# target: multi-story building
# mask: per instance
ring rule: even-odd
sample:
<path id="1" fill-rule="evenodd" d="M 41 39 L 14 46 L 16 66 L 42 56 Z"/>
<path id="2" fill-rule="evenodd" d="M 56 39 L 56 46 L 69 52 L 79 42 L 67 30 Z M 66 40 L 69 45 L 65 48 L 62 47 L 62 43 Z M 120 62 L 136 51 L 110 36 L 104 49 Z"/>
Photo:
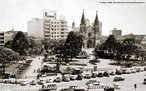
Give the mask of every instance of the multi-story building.
<path id="1" fill-rule="evenodd" d="M 35 18 L 33 18 L 33 19 L 27 22 L 28 34 L 28 36 L 32 36 L 38 38 L 44 38 L 43 25 L 43 19 Z"/>
<path id="2" fill-rule="evenodd" d="M 10 31 L 4 32 L 4 43 L 7 43 L 8 41 L 12 41 L 18 31 L 14 31 L 13 27 Z"/>
<path id="3" fill-rule="evenodd" d="M 0 32 L 0 47 L 3 47 L 4 45 L 4 32 Z"/>
<path id="4" fill-rule="evenodd" d="M 51 40 L 49 39 L 54 40 L 62 40 L 66 39 L 68 34 L 67 23 L 64 16 L 60 16 L 58 20 L 57 18 L 57 14 L 56 11 L 44 10 L 44 14 L 43 18 L 44 22 L 43 24 L 44 32 L 44 39 L 47 40 Z"/>
<path id="5" fill-rule="evenodd" d="M 146 35 L 145 35 L 141 42 L 141 44 L 146 44 Z"/>
<path id="6" fill-rule="evenodd" d="M 122 30 L 117 30 L 119 29 L 115 28 L 112 30 L 112 36 L 113 34 L 116 39 L 117 39 L 121 37 L 122 35 Z"/>

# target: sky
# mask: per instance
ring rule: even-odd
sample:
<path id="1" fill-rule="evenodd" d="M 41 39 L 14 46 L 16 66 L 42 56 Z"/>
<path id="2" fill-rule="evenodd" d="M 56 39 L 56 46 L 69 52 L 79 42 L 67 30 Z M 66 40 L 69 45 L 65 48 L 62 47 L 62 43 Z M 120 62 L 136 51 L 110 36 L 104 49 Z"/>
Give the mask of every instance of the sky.
<path id="1" fill-rule="evenodd" d="M 57 16 L 64 15 L 65 15 L 69 26 L 71 26 L 71 25 L 74 20 L 76 27 L 79 27 L 80 22 L 83 9 L 84 9 L 85 17 L 89 19 L 91 24 L 94 21 L 97 10 L 99 19 L 102 23 L 102 34 L 104 35 L 108 35 L 113 28 L 121 29 L 123 31 L 123 35 L 131 33 L 136 34 L 146 34 L 146 1 L 144 0 L 0 0 L 0 31 L 7 31 L 12 29 L 12 27 L 16 30 L 27 31 L 27 21 L 31 20 L 31 18 L 43 18 L 43 11 L 44 9 L 55 10 L 57 11 Z M 117 4 L 109 4 L 110 1 L 115 2 L 119 1 L 128 2 L 137 1 L 142 2 L 144 3 L 138 4 L 134 4 L 128 3 L 124 4 L 120 3 L 121 4 L 115 3 Z M 103 1 L 107 3 L 102 3 Z"/>

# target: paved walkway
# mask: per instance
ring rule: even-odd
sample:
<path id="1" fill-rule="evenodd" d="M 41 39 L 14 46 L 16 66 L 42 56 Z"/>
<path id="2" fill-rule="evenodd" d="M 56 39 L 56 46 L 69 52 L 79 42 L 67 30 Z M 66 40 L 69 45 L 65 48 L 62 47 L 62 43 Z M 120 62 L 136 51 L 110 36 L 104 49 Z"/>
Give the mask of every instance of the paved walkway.
<path id="1" fill-rule="evenodd" d="M 38 56 L 34 58 L 29 58 L 32 60 L 33 60 L 31 64 L 30 65 L 29 69 L 26 71 L 22 77 L 23 78 L 36 78 L 38 73 L 37 72 L 38 69 L 41 69 L 41 66 L 43 57 L 42 56 Z M 35 69 L 35 73 L 34 71 Z"/>

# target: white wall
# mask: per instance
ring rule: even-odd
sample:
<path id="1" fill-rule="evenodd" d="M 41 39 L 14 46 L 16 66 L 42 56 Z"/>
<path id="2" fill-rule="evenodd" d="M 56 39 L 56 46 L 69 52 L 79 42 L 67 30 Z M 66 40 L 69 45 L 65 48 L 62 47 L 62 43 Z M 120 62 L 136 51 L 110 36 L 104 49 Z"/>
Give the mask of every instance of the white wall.
<path id="1" fill-rule="evenodd" d="M 44 38 L 43 25 L 43 19 L 33 18 L 33 19 L 27 22 L 28 36 L 31 36 L 39 38 Z"/>

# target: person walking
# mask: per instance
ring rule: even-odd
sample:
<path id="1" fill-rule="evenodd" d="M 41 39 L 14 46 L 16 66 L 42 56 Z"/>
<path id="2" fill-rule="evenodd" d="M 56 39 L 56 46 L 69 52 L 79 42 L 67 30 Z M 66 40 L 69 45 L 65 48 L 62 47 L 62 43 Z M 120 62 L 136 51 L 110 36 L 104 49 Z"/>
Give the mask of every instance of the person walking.
<path id="1" fill-rule="evenodd" d="M 134 84 L 134 88 L 137 89 L 137 84 Z"/>

